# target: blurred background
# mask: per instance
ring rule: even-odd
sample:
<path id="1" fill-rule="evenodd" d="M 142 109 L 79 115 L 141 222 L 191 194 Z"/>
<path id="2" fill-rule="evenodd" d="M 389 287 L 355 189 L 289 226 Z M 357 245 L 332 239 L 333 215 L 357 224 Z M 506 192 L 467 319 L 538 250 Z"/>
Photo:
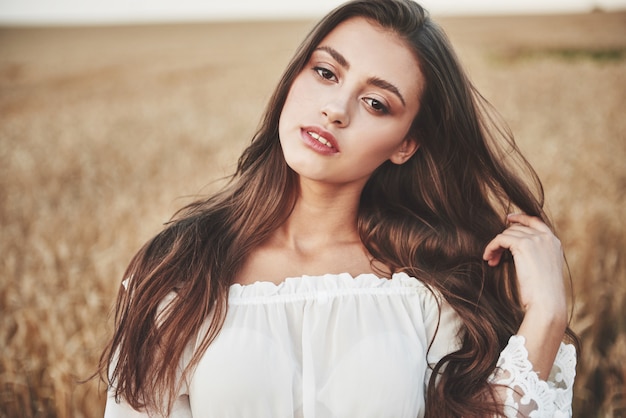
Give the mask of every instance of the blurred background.
<path id="1" fill-rule="evenodd" d="M 32 24 L 85 24 L 154 22 L 235 20 L 250 19 L 278 19 L 293 18 L 316 19 L 343 2 L 339 0 L 294 1 L 290 0 L 235 0 L 226 2 L 213 0 L 208 1 L 198 0 L 111 0 L 104 2 L 89 0 L 2 0 L 0 4 L 0 22 L 14 22 Z M 487 0 L 425 0 L 420 3 L 435 15 L 483 15 L 506 14 L 583 13 L 593 10 L 613 11 L 626 9 L 626 0 L 530 0 L 510 2 Z"/>
<path id="2" fill-rule="evenodd" d="M 309 2 L 235 0 L 227 2 L 169 1 L 0 0 L 0 417 L 102 417 L 105 387 L 96 380 L 80 383 L 94 373 L 97 360 L 111 330 L 111 309 L 124 269 L 135 251 L 163 226 L 177 208 L 216 189 L 234 169 L 237 157 L 254 133 L 272 89 L 299 42 L 322 14 L 341 2 L 334 0 Z M 572 326 L 582 338 L 583 350 L 577 372 L 574 416 L 579 417 L 626 417 L 626 210 L 626 0 L 568 0 L 511 2 L 432 0 L 423 2 L 447 31 L 476 86 L 509 123 L 519 145 L 544 181 L 546 204 L 565 248 L 575 292 Z"/>

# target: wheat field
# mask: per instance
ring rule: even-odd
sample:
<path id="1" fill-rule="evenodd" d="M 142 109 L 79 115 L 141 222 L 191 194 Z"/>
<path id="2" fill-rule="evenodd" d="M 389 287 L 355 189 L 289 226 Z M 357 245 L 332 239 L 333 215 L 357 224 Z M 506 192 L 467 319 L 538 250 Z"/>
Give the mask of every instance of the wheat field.
<path id="1" fill-rule="evenodd" d="M 221 179 L 233 171 L 237 157 L 255 131 L 264 106 L 289 57 L 313 22 L 289 21 L 99 27 L 45 28 L 0 27 L 0 417 L 102 417 L 104 387 L 95 380 L 79 383 L 95 371 L 96 361 L 111 329 L 111 308 L 123 271 L 131 256 L 180 206 L 219 187 Z M 581 15 L 441 19 L 476 85 L 510 124 L 519 144 L 544 181 L 548 208 L 567 253 L 575 294 L 572 325 L 581 337 L 583 348 L 575 387 L 575 417 L 626 417 L 626 210 L 626 13 L 597 13 Z"/>

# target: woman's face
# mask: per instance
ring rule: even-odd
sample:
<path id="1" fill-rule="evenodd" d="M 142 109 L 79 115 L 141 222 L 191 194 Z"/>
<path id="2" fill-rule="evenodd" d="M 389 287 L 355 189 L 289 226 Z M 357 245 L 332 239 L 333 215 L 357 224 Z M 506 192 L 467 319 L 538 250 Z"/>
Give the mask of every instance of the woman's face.
<path id="1" fill-rule="evenodd" d="M 375 169 L 388 159 L 400 165 L 414 153 L 418 146 L 415 138 L 408 137 L 410 126 L 419 109 L 419 99 L 424 83 L 417 59 L 399 36 L 362 18 L 353 18 L 341 23 L 320 43 L 303 69 L 292 84 L 280 117 L 279 130 L 281 144 L 287 164 L 303 178 L 334 184 L 364 184 Z"/>

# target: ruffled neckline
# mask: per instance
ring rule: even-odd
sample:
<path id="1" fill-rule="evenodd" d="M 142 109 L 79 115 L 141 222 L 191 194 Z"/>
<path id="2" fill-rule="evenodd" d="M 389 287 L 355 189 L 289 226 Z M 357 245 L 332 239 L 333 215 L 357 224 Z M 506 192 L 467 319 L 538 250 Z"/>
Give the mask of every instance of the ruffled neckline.
<path id="1" fill-rule="evenodd" d="M 348 273 L 317 275 L 305 275 L 294 277 L 289 277 L 278 283 L 266 281 L 259 281 L 249 284 L 232 284 L 229 291 L 229 299 L 243 299 L 263 297 L 313 294 L 345 292 L 364 290 L 378 290 L 383 291 L 395 289 L 426 287 L 421 281 L 403 272 L 395 273 L 389 278 L 380 277 L 372 273 L 366 273 L 354 276 Z"/>

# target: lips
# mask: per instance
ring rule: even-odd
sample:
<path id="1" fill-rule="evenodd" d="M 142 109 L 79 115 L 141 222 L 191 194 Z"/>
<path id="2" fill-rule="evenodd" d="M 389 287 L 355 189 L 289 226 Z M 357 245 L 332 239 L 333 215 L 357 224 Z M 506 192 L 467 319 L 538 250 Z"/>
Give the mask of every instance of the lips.
<path id="1" fill-rule="evenodd" d="M 305 143 L 317 151 L 324 154 L 333 154 L 339 152 L 337 141 L 331 133 L 318 127 L 305 127 L 300 130 Z"/>

